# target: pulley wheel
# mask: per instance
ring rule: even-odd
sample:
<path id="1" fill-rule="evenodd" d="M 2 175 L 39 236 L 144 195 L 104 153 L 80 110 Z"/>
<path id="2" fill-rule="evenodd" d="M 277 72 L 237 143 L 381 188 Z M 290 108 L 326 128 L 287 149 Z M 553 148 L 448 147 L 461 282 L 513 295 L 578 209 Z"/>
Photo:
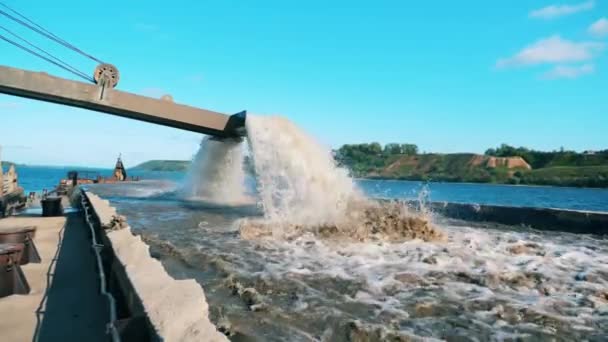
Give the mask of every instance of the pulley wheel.
<path id="1" fill-rule="evenodd" d="M 94 73 L 94 79 L 97 84 L 101 84 L 101 80 L 105 78 L 110 81 L 107 85 L 113 88 L 117 85 L 120 76 L 118 69 L 114 65 L 105 63 L 97 66 Z"/>

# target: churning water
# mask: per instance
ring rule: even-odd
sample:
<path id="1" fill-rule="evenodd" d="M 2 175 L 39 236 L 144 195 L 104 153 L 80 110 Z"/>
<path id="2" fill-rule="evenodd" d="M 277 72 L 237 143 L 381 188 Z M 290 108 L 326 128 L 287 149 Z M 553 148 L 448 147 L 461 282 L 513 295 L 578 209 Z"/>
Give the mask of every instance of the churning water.
<path id="1" fill-rule="evenodd" d="M 203 137 L 199 150 L 195 156 L 183 189 L 183 195 L 188 199 L 226 205 L 239 205 L 250 200 L 246 193 L 245 178 L 243 163 L 243 147 L 240 139 L 229 139 L 220 141 L 210 137 Z"/>
<path id="2" fill-rule="evenodd" d="M 346 170 L 338 168 L 334 164 L 329 150 L 318 144 L 290 121 L 281 117 L 259 117 L 251 116 L 247 121 L 248 138 L 250 145 L 258 184 L 258 188 L 266 219 L 279 223 L 322 225 L 335 222 L 345 215 L 349 200 L 358 194 L 354 184 Z"/>
<path id="3" fill-rule="evenodd" d="M 443 237 L 441 232 L 435 228 L 419 213 L 410 212 L 406 206 L 396 203 L 382 203 L 371 201 L 357 188 L 345 169 L 337 167 L 329 149 L 324 148 L 292 122 L 284 118 L 275 116 L 263 117 L 252 116 L 247 121 L 248 138 L 257 181 L 257 187 L 264 216 L 264 220 L 241 220 L 241 235 L 246 238 L 255 238 L 267 235 L 277 238 L 291 238 L 305 233 L 361 240 L 372 238 L 403 239 L 419 236 L 427 241 Z"/>
<path id="4" fill-rule="evenodd" d="M 234 341 L 415 341 L 424 339 L 462 341 L 606 340 L 608 336 L 608 241 L 601 237 L 552 232 L 540 232 L 525 228 L 463 222 L 417 213 L 398 203 L 375 204 L 360 192 L 344 170 L 335 167 L 329 153 L 292 123 L 280 118 L 249 117 L 248 121 L 249 141 L 256 176 L 258 205 L 220 206 L 184 200 L 177 184 L 175 190 L 148 196 L 145 188 L 158 189 L 157 182 L 121 185 L 101 185 L 92 187 L 99 195 L 109 197 L 129 222 L 151 245 L 154 253 L 173 276 L 195 278 L 204 288 L 210 304 L 213 319 Z M 237 179 L 242 173 L 215 169 L 204 162 L 200 166 L 205 179 L 218 179 L 208 175 L 229 174 L 215 184 Z M 214 184 L 200 183 L 193 196 L 209 199 Z M 196 156 L 202 160 L 222 160 L 222 156 L 210 157 Z M 240 162 L 217 163 L 231 168 Z M 238 148 L 224 145 L 220 149 Z"/>

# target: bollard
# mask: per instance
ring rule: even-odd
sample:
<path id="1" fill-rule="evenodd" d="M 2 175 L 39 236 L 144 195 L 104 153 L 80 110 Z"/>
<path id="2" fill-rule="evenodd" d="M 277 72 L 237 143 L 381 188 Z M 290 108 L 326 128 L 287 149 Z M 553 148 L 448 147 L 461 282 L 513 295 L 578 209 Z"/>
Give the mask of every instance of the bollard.
<path id="1" fill-rule="evenodd" d="M 32 226 L 28 226 L 26 227 L 20 227 L 4 229 L 0 229 L 0 243 L 16 243 L 23 244 L 24 248 L 19 262 L 21 266 L 30 263 L 41 263 L 41 258 L 34 243 L 34 239 L 36 231 L 36 227 Z"/>
<path id="2" fill-rule="evenodd" d="M 48 196 L 41 200 L 42 210 L 42 216 L 44 217 L 63 216 L 62 198 L 55 196 Z"/>
<path id="3" fill-rule="evenodd" d="M 26 278 L 21 268 L 19 261 L 23 252 L 24 246 L 23 244 L 18 244 L 10 243 L 8 244 L 0 244 L 0 298 L 16 294 L 29 294 L 30 288 Z"/>

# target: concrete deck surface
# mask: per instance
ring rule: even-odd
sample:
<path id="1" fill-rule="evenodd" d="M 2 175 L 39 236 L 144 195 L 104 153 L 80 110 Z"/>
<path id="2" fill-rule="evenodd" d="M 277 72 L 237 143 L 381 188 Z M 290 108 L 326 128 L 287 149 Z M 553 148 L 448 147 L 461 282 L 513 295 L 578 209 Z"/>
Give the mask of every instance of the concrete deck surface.
<path id="1" fill-rule="evenodd" d="M 47 218 L 39 217 L 13 217 L 0 219 L 0 229 L 19 226 L 38 226 L 34 241 L 43 261 L 38 264 L 31 263 L 22 267 L 31 289 L 30 295 L 14 295 L 0 299 L 0 341 L 107 341 L 105 325 L 108 320 L 108 312 L 107 301 L 99 293 L 96 263 L 88 234 L 88 229 L 80 213 L 72 213 L 62 217 Z"/>

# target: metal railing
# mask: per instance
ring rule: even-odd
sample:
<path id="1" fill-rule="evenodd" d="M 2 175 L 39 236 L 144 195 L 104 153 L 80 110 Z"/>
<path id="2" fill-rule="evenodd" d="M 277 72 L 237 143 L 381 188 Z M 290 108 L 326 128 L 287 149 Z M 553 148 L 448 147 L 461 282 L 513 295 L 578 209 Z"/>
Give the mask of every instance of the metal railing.
<path id="1" fill-rule="evenodd" d="M 117 321 L 116 302 L 112 294 L 106 290 L 106 278 L 100 253 L 104 245 L 97 242 L 94 223 L 91 219 L 95 213 L 91 213 L 90 204 L 84 190 L 81 190 L 81 204 L 84 211 L 85 219 L 91 232 L 92 240 L 92 249 L 96 257 L 97 264 L 100 282 L 100 291 L 102 295 L 106 296 L 109 304 L 110 318 L 107 328 L 113 342 L 120 342 L 121 340 L 115 322 Z"/>

